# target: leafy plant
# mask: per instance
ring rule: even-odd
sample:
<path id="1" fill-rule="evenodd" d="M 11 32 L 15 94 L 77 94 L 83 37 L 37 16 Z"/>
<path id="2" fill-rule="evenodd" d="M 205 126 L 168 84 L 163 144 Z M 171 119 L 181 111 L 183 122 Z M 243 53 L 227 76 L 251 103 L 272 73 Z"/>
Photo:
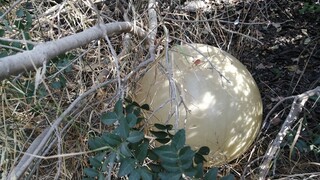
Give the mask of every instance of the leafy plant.
<path id="1" fill-rule="evenodd" d="M 208 155 L 210 151 L 208 147 L 203 147 L 196 151 L 192 150 L 190 146 L 185 145 L 186 138 L 184 129 L 180 129 L 174 134 L 170 133 L 173 127 L 172 125 L 155 124 L 156 131 L 150 131 L 156 140 L 163 145 L 153 148 L 150 144 L 150 139 L 146 138 L 144 134 L 144 130 L 143 126 L 139 126 L 144 118 L 141 114 L 141 109 L 149 110 L 149 106 L 145 104 L 141 106 L 135 102 L 127 99 L 124 108 L 121 99 L 116 103 L 113 111 L 102 114 L 101 119 L 102 123 L 108 126 L 116 126 L 111 132 L 105 132 L 99 136 L 90 138 L 88 142 L 90 150 L 95 152 L 93 156 L 89 158 L 90 167 L 84 169 L 85 179 L 111 179 L 111 172 L 116 172 L 116 176 L 121 177 L 126 176 L 130 179 L 175 179 L 179 180 L 188 177 L 199 179 L 207 179 L 213 180 L 217 178 L 218 170 L 217 168 L 208 169 L 206 174 L 203 165 L 205 161 L 204 155 Z M 234 179 L 233 175 L 231 174 L 222 179 Z"/>
<path id="2" fill-rule="evenodd" d="M 320 126 L 316 125 L 317 126 L 312 126 L 307 122 L 307 118 L 305 117 L 299 120 L 301 121 L 299 122 L 297 127 L 290 130 L 286 139 L 287 140 L 284 146 L 289 146 L 290 150 L 290 157 L 292 158 L 296 158 L 301 154 L 307 154 L 311 155 L 312 153 L 315 157 L 319 157 L 320 153 L 320 136 L 319 134 L 320 130 Z"/>
<path id="3" fill-rule="evenodd" d="M 33 18 L 32 14 L 26 9 L 28 8 L 20 7 L 19 8 L 15 10 L 12 14 L 9 13 L 8 15 L 4 16 L 2 20 L 0 22 L 0 37 L 4 37 L 9 36 L 5 33 L 9 34 L 15 32 L 20 32 L 18 33 L 14 33 L 15 35 L 15 39 L 21 38 L 25 40 L 30 40 L 31 38 L 30 33 L 31 27 L 32 29 Z M 0 58 L 5 57 L 13 53 L 18 52 L 22 50 L 29 50 L 33 49 L 34 45 L 29 43 L 27 42 L 29 41 L 24 42 L 22 41 L 0 40 L 0 44 L 3 48 L 0 51 Z M 0 4 L 5 4 L 6 1 L 0 1 Z M 5 12 L 0 12 L 0 17 Z"/>
<path id="4" fill-rule="evenodd" d="M 306 2 L 302 4 L 304 5 L 303 6 L 299 11 L 300 14 L 311 13 L 319 13 L 320 11 L 320 4 Z"/>

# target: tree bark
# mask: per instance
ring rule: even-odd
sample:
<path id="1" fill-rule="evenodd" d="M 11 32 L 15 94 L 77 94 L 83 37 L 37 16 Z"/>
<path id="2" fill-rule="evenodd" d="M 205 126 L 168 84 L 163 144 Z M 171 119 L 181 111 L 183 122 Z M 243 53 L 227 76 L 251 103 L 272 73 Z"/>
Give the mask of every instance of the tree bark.
<path id="1" fill-rule="evenodd" d="M 37 68 L 40 67 L 49 60 L 59 55 L 68 51 L 85 45 L 89 43 L 94 40 L 102 38 L 106 35 L 110 36 L 111 35 L 123 33 L 132 33 L 138 36 L 138 37 L 147 39 L 147 33 L 143 29 L 133 25 L 128 22 L 116 22 L 112 23 L 104 24 L 99 24 L 82 32 L 72 35 L 53 41 L 42 43 L 38 45 L 31 50 L 20 53 L 2 58 L 0 58 L 0 82 L 11 75 L 17 75 L 20 73 L 27 71 L 33 71 Z"/>

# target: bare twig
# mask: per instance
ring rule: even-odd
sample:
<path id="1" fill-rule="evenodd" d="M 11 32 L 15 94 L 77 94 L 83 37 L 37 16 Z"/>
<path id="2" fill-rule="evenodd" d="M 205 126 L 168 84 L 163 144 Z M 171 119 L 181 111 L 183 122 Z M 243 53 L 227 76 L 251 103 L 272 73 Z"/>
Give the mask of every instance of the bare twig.
<path id="1" fill-rule="evenodd" d="M 145 61 L 141 63 L 137 66 L 137 68 L 130 72 L 126 78 L 123 80 L 126 81 L 134 74 L 140 69 L 143 67 L 145 67 L 149 64 L 153 62 L 154 62 L 155 58 L 156 58 L 155 53 L 155 42 L 157 31 L 157 25 L 158 27 L 157 19 L 157 15 L 155 10 L 156 6 L 155 0 L 149 0 L 148 10 L 149 20 L 149 33 L 148 37 L 149 53 L 149 58 Z"/>
<path id="2" fill-rule="evenodd" d="M 13 5 L 5 12 L 0 16 L 0 20 L 2 20 L 14 7 L 21 3 L 22 0 L 19 0 L 15 1 Z"/>
<path id="3" fill-rule="evenodd" d="M 23 44 L 27 45 L 25 44 L 28 44 L 37 45 L 38 43 L 31 41 L 23 39 L 25 40 L 19 40 L 6 38 L 0 37 L 0 40 L 3 41 L 11 42 L 15 42 Z"/>
<path id="4" fill-rule="evenodd" d="M 259 179 L 262 180 L 266 179 L 266 177 L 268 173 L 271 166 L 271 162 L 277 155 L 280 149 L 280 146 L 284 139 L 288 131 L 291 127 L 293 123 L 297 120 L 298 116 L 309 97 L 316 95 L 320 96 L 320 86 L 318 86 L 318 87 L 312 90 L 306 92 L 302 94 L 296 96 L 292 105 L 291 108 L 290 112 L 282 126 L 282 127 L 277 136 L 275 140 L 270 144 L 267 152 L 264 157 L 264 159 L 261 165 L 260 166 L 260 170 Z"/>
<path id="5" fill-rule="evenodd" d="M 89 90 L 74 100 L 70 105 L 54 122 L 51 127 L 49 127 L 44 131 L 35 139 L 26 152 L 29 154 L 25 154 L 22 158 L 18 164 L 10 173 L 7 179 L 19 179 L 23 174 L 28 167 L 32 162 L 35 157 L 31 155 L 38 155 L 43 149 L 48 142 L 52 135 L 52 133 L 58 129 L 58 127 L 62 121 L 71 111 L 74 107 L 78 104 L 86 97 L 90 94 L 94 92 L 98 89 L 111 83 L 115 82 L 115 80 L 111 80 L 113 81 L 107 81 L 98 85 L 93 87 Z"/>
<path id="6" fill-rule="evenodd" d="M 262 44 L 264 43 L 259 40 L 253 37 L 249 36 L 245 34 L 230 30 L 226 28 L 218 22 L 218 23 L 222 29 L 230 33 L 232 33 L 240 35 L 249 39 L 252 40 L 256 41 L 262 45 L 264 45 Z"/>
<path id="7" fill-rule="evenodd" d="M 94 92 L 98 89 L 109 84 L 113 83 L 118 80 L 114 79 L 100 84 L 92 88 L 88 91 L 81 95 L 75 100 L 71 103 L 69 107 L 55 120 L 53 124 L 42 132 L 31 145 L 18 164 L 9 174 L 8 179 L 19 179 L 30 165 L 35 158 L 40 157 L 44 157 L 46 153 L 41 153 L 51 137 L 52 137 L 53 132 L 57 132 L 59 126 L 62 121 L 71 111 L 75 106 L 81 102 L 85 97 Z M 141 68 L 154 61 L 155 57 L 155 45 L 154 45 L 157 27 L 157 19 L 155 9 L 155 0 L 149 0 L 149 15 L 150 21 L 149 26 L 150 28 L 148 38 L 144 31 L 140 28 L 131 26 L 131 23 L 112 23 L 113 25 L 117 24 L 118 28 L 113 27 L 114 29 L 110 29 L 103 27 L 103 32 L 97 37 L 104 37 L 102 35 L 112 35 L 116 33 L 130 32 L 133 33 L 133 32 L 141 38 L 142 37 L 147 39 L 149 47 L 149 53 L 150 57 L 146 61 L 142 63 L 133 71 L 126 76 L 122 81 L 125 82 L 135 73 L 139 71 Z M 95 27 L 94 32 L 101 31 L 100 27 Z M 51 42 L 53 47 L 55 43 L 59 44 L 58 40 L 55 42 Z M 52 54 L 46 56 L 47 58 L 52 57 Z M 115 31 L 115 28 L 119 30 L 120 32 Z M 59 153 L 58 157 L 63 157 Z M 106 25 L 99 25 L 102 26 L 108 26 Z M 56 141 L 57 139 L 52 140 Z M 61 40 L 66 38 L 62 38 Z M 69 48 L 69 50 L 73 48 Z M 85 43 L 86 42 L 80 42 Z"/>
<path id="8" fill-rule="evenodd" d="M 105 40 L 106 40 L 108 45 L 111 52 L 112 57 L 115 64 L 116 69 L 116 73 L 118 86 L 118 90 L 117 94 L 123 99 L 124 93 L 123 95 L 124 91 L 125 90 L 123 90 L 121 81 L 120 72 L 119 59 L 114 48 L 113 47 L 109 39 L 108 35 L 105 36 Z"/>

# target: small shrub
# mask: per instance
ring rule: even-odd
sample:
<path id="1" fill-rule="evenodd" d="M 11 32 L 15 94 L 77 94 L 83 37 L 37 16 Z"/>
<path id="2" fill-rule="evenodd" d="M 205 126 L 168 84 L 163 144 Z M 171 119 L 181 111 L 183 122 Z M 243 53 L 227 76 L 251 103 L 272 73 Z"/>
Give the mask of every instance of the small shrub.
<path id="1" fill-rule="evenodd" d="M 141 106 L 127 99 L 125 108 L 120 100 L 115 104 L 114 111 L 102 114 L 101 119 L 102 123 L 108 126 L 116 126 L 111 132 L 105 132 L 99 136 L 90 138 L 88 142 L 90 151 L 91 149 L 95 154 L 89 158 L 90 167 L 84 169 L 85 179 L 111 179 L 111 172 L 116 173 L 117 178 L 126 176 L 130 179 L 166 179 L 177 180 L 189 177 L 196 179 L 207 179 L 213 180 L 217 178 L 218 170 L 217 168 L 208 169 L 206 173 L 203 166 L 205 160 L 204 155 L 208 155 L 210 151 L 208 147 L 203 147 L 196 151 L 192 150 L 190 146 L 185 145 L 186 138 L 184 129 L 180 129 L 174 134 L 170 133 L 173 127 L 172 125 L 154 124 L 156 130 L 150 132 L 157 141 L 163 145 L 153 148 L 150 144 L 150 140 L 144 136 L 144 129 L 139 126 L 144 118 L 141 115 L 141 109 L 149 110 L 149 106 L 145 104 Z M 234 179 L 233 175 L 230 174 L 222 179 Z"/>

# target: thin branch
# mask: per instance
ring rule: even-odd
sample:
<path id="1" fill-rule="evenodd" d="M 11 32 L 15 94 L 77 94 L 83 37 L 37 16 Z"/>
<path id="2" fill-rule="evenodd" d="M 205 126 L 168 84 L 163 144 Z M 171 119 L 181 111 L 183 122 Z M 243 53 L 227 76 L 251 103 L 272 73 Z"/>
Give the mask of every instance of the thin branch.
<path id="1" fill-rule="evenodd" d="M 22 0 L 19 0 L 15 1 L 13 5 L 4 13 L 2 13 L 4 14 L 0 16 L 0 20 L 2 20 L 14 7 L 21 3 Z"/>
<path id="2" fill-rule="evenodd" d="M 35 52 L 44 54 L 40 62 L 51 58 L 57 56 L 57 53 L 54 53 L 46 51 L 43 48 L 50 50 L 52 48 L 58 52 L 62 53 L 77 47 L 79 47 L 71 43 L 74 43 L 84 45 L 88 43 L 92 40 L 104 37 L 106 35 L 112 35 L 126 32 L 130 32 L 135 34 L 140 38 L 145 38 L 149 44 L 149 48 L 150 58 L 143 63 L 142 63 L 132 72 L 127 75 L 122 81 L 125 82 L 136 72 L 147 64 L 146 62 L 153 62 L 155 58 L 155 47 L 154 43 L 156 34 L 157 26 L 157 19 L 155 11 L 155 0 L 150 0 L 149 5 L 149 10 L 150 26 L 149 37 L 142 29 L 135 26 L 135 27 L 130 23 L 126 22 L 116 23 L 112 23 L 104 25 L 101 24 L 92 28 L 88 29 L 83 32 L 60 39 L 52 42 L 41 44 L 33 49 L 32 51 L 26 51 L 26 53 L 22 53 L 1 59 L 0 60 L 0 65 L 7 65 L 4 63 L 13 57 L 18 58 L 31 56 Z M 49 127 L 36 138 L 27 150 L 27 154 L 24 155 L 18 164 L 10 173 L 8 177 L 11 179 L 19 179 L 30 165 L 35 158 L 41 153 L 51 137 L 53 133 L 58 127 L 62 121 L 80 101 L 90 94 L 94 92 L 98 89 L 111 83 L 117 82 L 115 80 L 111 80 L 98 85 L 92 88 L 88 91 L 81 95 L 74 101 L 70 105 L 54 122 L 51 127 Z M 56 46 L 61 46 L 67 44 L 71 46 L 65 49 L 60 49 Z M 84 35 L 91 35 L 94 37 L 88 38 L 83 38 Z M 37 65 L 35 61 L 33 63 Z M 32 56 L 35 58 L 37 56 Z M 39 52 L 37 51 L 42 50 Z"/>
<path id="3" fill-rule="evenodd" d="M 0 40 L 10 42 L 15 42 L 27 45 L 27 44 L 31 44 L 35 46 L 35 45 L 39 44 L 38 43 L 31 41 L 23 39 L 25 40 L 19 40 L 6 38 L 0 37 Z"/>
<path id="4" fill-rule="evenodd" d="M 19 179 L 30 165 L 35 157 L 37 155 L 41 152 L 48 142 L 48 141 L 51 137 L 53 132 L 57 129 L 62 121 L 71 111 L 74 107 L 78 105 L 81 101 L 82 100 L 90 94 L 94 92 L 98 89 L 111 83 L 115 82 L 115 80 L 111 80 L 113 81 L 107 81 L 91 88 L 90 90 L 84 93 L 74 100 L 70 105 L 54 122 L 51 127 L 49 127 L 46 129 L 35 139 L 26 152 L 28 152 L 22 158 L 18 164 L 10 173 L 7 179 Z"/>
<path id="5" fill-rule="evenodd" d="M 291 109 L 276 138 L 269 146 L 268 150 L 264 157 L 264 159 L 260 167 L 259 179 L 262 180 L 266 179 L 266 177 L 268 173 L 271 166 L 271 162 L 277 155 L 280 149 L 280 146 L 284 139 L 288 131 L 297 119 L 304 106 L 309 97 L 316 95 L 320 96 L 320 86 L 318 86 L 318 87 L 312 90 L 306 92 L 302 94 L 296 96 L 293 103 L 291 107 Z"/>

